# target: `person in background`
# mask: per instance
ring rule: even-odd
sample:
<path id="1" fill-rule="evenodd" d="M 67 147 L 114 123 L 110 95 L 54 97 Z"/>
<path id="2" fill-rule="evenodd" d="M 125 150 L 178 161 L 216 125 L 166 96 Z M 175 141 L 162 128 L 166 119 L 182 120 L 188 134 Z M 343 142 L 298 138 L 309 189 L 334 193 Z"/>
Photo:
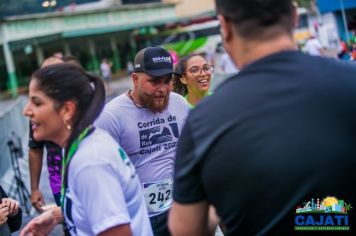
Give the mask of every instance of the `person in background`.
<path id="1" fill-rule="evenodd" d="M 231 58 L 226 52 L 224 49 L 224 52 L 220 59 L 220 66 L 221 70 L 224 74 L 225 77 L 230 77 L 234 74 L 238 73 L 239 71 L 235 64 L 234 63 Z"/>
<path id="2" fill-rule="evenodd" d="M 130 77 L 131 75 L 132 74 L 134 70 L 134 66 L 132 62 L 133 61 L 128 61 L 127 64 L 127 72 Z"/>
<path id="3" fill-rule="evenodd" d="M 106 58 L 103 58 L 100 67 L 101 74 L 102 76 L 106 87 L 106 91 L 107 93 L 111 92 L 111 87 L 112 73 L 111 68 L 112 66 Z"/>
<path id="4" fill-rule="evenodd" d="M 208 47 L 205 54 L 205 58 L 207 61 L 209 65 L 213 65 L 214 67 L 215 63 L 215 51 L 213 47 L 212 46 L 208 46 Z"/>
<path id="5" fill-rule="evenodd" d="M 214 67 L 208 64 L 207 60 L 202 56 L 198 54 L 191 54 L 191 55 L 181 58 L 176 67 L 173 84 L 173 91 L 184 96 L 188 104 L 191 109 L 195 107 L 198 102 L 202 99 L 210 94 L 210 85 Z"/>
<path id="6" fill-rule="evenodd" d="M 340 226 L 351 233 L 356 226 L 356 215 L 350 211 L 347 217 L 342 213 L 342 207 L 347 208 L 356 205 L 356 191 L 348 184 L 356 182 L 356 68 L 353 64 L 329 58 L 308 55 L 297 50 L 292 34 L 297 12 L 291 0 L 216 0 L 217 12 L 221 27 L 221 34 L 224 46 L 227 52 L 241 71 L 221 84 L 214 94 L 206 98 L 191 111 L 182 131 L 176 154 L 173 203 L 169 218 L 169 227 L 174 236 L 197 235 L 212 235 L 214 231 L 208 214 L 209 206 L 214 205 L 227 235 L 292 235 L 309 233 L 296 230 L 311 226 L 308 230 L 319 227 Z M 310 203 L 315 208 L 318 197 L 328 207 L 338 205 L 340 214 L 336 217 L 326 209 L 322 214 L 308 214 Z M 297 215 L 298 205 L 305 209 L 305 215 Z M 326 220 L 322 222 L 321 218 L 332 218 L 333 222 Z M 347 219 L 338 223 L 337 217 Z"/>
<path id="7" fill-rule="evenodd" d="M 351 42 L 351 58 L 349 58 L 353 61 L 356 61 L 356 29 L 354 32 L 353 30 L 353 35 L 350 40 Z"/>
<path id="8" fill-rule="evenodd" d="M 338 58 L 344 60 L 349 59 L 349 54 L 348 56 L 349 50 L 347 43 L 341 38 L 339 38 L 339 46 L 340 50 L 339 48 Z"/>
<path id="9" fill-rule="evenodd" d="M 306 51 L 309 55 L 316 56 L 322 56 L 324 55 L 324 51 L 322 46 L 320 42 L 315 36 L 311 36 L 307 41 L 304 47 L 305 53 Z"/>
<path id="10" fill-rule="evenodd" d="M 57 52 L 53 53 L 52 57 L 55 57 L 61 59 L 64 57 L 63 53 L 59 51 L 60 52 Z"/>
<path id="11" fill-rule="evenodd" d="M 62 168 L 63 181 L 61 191 L 61 206 L 46 211 L 28 223 L 22 231 L 20 236 L 29 235 L 48 235 L 57 224 L 65 221 L 67 228 L 71 235 L 122 235 L 126 236 L 133 235 L 144 235 L 151 236 L 152 232 L 148 217 L 141 186 L 133 166 L 125 153 L 111 137 L 111 136 L 102 130 L 94 127 L 93 123 L 100 113 L 105 103 L 105 90 L 103 82 L 99 77 L 89 74 L 80 68 L 66 63 L 61 63 L 42 68 L 32 74 L 29 89 L 29 101 L 24 109 L 24 114 L 31 119 L 34 138 L 39 141 L 48 140 L 65 148 L 65 155 Z"/>
<path id="12" fill-rule="evenodd" d="M 22 222 L 22 211 L 17 201 L 8 197 L 1 185 L 0 186 L 0 235 L 3 236 L 9 236 L 14 232 L 20 229 Z"/>

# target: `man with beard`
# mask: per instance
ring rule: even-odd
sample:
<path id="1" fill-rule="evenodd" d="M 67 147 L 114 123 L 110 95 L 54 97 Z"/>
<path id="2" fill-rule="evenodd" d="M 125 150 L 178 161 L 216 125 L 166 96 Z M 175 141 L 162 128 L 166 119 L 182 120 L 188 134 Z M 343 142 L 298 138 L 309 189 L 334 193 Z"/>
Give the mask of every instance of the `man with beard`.
<path id="1" fill-rule="evenodd" d="M 133 81 L 133 89 L 122 95 L 114 99 L 106 105 L 101 115 L 96 122 L 96 126 L 104 129 L 110 133 L 117 141 L 129 156 L 136 169 L 141 182 L 153 230 L 155 235 L 169 235 L 167 224 L 167 215 L 172 203 L 173 171 L 177 142 L 180 135 L 180 131 L 184 123 L 189 110 L 188 106 L 184 98 L 179 95 L 174 93 L 170 93 L 172 88 L 173 62 L 172 58 L 168 52 L 164 49 L 159 47 L 149 47 L 141 50 L 136 56 L 134 63 L 134 72 L 131 76 Z"/>

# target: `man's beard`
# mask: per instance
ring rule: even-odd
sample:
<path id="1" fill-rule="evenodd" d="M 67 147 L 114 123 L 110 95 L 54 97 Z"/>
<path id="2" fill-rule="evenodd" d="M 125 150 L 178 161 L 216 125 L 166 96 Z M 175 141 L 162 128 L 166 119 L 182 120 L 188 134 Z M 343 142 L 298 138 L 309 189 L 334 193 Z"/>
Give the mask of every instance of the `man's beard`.
<path id="1" fill-rule="evenodd" d="M 143 93 L 139 94 L 140 100 L 143 104 L 142 105 L 154 113 L 159 113 L 166 109 L 168 105 L 169 101 L 169 93 L 170 95 L 169 91 L 166 96 L 162 99 L 164 100 L 158 104 L 154 102 L 154 96 Z"/>

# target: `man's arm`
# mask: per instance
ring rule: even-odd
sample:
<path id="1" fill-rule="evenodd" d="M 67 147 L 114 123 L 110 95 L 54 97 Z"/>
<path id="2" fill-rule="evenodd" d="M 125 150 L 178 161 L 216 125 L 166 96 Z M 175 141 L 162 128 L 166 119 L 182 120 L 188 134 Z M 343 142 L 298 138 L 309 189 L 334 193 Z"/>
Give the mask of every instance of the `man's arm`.
<path id="1" fill-rule="evenodd" d="M 31 194 L 31 200 L 32 204 L 38 212 L 42 212 L 41 207 L 45 204 L 43 195 L 42 194 L 39 189 L 39 185 L 42 167 L 43 149 L 41 148 L 30 148 L 29 151 L 29 168 L 30 172 Z"/>
<path id="2" fill-rule="evenodd" d="M 170 211 L 169 218 L 169 228 L 173 236 L 179 236 L 194 235 L 199 236 L 214 235 L 218 222 L 216 222 L 217 217 L 213 215 L 215 214 L 209 209 L 209 205 L 207 201 L 200 202 L 189 204 L 183 204 L 174 202 Z M 211 213 L 209 215 L 209 210 Z"/>
<path id="3" fill-rule="evenodd" d="M 169 228 L 173 236 L 198 235 L 214 235 L 215 230 L 219 220 L 216 215 L 214 210 L 210 210 L 205 191 L 200 175 L 200 164 L 201 158 L 196 156 L 195 147 L 195 141 L 192 135 L 189 117 L 182 131 L 177 150 L 175 166 L 175 171 L 173 195 L 174 202 L 170 211 L 169 220 Z M 210 211 L 212 217 L 210 217 Z"/>
<path id="4" fill-rule="evenodd" d="M 60 207 L 56 207 L 52 209 L 47 211 L 46 211 L 29 222 L 20 233 L 20 236 L 39 235 L 48 235 L 54 228 L 57 224 L 62 223 L 64 222 L 64 218 Z"/>

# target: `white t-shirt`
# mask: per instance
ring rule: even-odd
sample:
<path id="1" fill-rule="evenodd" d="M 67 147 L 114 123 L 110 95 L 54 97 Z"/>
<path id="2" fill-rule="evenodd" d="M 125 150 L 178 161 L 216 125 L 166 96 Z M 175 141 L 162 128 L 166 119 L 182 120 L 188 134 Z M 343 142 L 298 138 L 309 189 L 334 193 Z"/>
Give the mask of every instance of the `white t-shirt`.
<path id="1" fill-rule="evenodd" d="M 103 63 L 105 62 L 101 63 L 100 67 L 101 71 L 103 77 L 106 78 L 111 77 L 111 69 L 109 64 L 107 63 Z"/>
<path id="2" fill-rule="evenodd" d="M 70 164 L 68 174 L 68 187 L 65 200 L 64 211 L 65 220 L 71 235 L 85 236 L 96 235 L 112 227 L 123 224 L 130 224 L 133 235 L 139 236 L 144 235 L 150 236 L 153 235 L 140 183 L 133 166 L 126 154 L 118 145 L 112 137 L 103 130 L 96 128 L 93 133 L 86 137 L 80 144 L 78 149 L 74 155 Z"/>
<path id="3" fill-rule="evenodd" d="M 322 47 L 318 39 L 314 38 L 313 39 L 309 39 L 306 44 L 304 50 L 309 54 L 313 56 L 320 56 L 321 54 L 320 49 L 321 51 Z"/>
<path id="4" fill-rule="evenodd" d="M 227 74 L 234 74 L 239 72 L 239 71 L 228 54 L 226 53 L 224 53 L 221 57 L 220 66 L 223 72 Z"/>
<path id="5" fill-rule="evenodd" d="M 103 112 L 96 122 L 96 126 L 100 127 L 109 132 L 125 151 L 128 155 L 133 163 L 136 169 L 144 191 L 146 202 L 150 217 L 164 212 L 169 209 L 172 203 L 172 195 L 173 177 L 176 148 L 180 134 L 182 128 L 189 112 L 189 108 L 184 98 L 176 93 L 170 93 L 169 102 L 168 106 L 162 113 L 154 113 L 145 108 L 137 108 L 126 94 L 123 94 L 109 102 L 105 107 Z"/>

